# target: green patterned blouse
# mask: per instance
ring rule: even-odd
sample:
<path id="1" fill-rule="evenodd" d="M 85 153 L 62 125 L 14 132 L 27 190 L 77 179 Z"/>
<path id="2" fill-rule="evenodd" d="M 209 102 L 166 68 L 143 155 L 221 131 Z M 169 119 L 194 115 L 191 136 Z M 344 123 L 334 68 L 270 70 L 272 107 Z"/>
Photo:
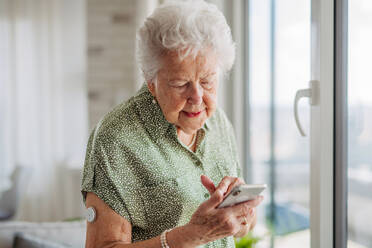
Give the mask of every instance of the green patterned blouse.
<path id="1" fill-rule="evenodd" d="M 209 198 L 209 193 L 200 182 L 200 176 L 204 174 L 211 178 L 216 185 L 227 175 L 241 177 L 241 170 L 239 166 L 235 139 L 232 126 L 222 110 L 217 110 L 197 133 L 197 149 L 194 153 L 178 139 L 175 125 L 167 122 L 158 104 L 152 102 L 153 98 L 145 83 L 135 96 L 119 105 L 106 115 L 96 126 L 90 136 L 87 147 L 81 189 L 84 203 L 87 192 L 93 192 L 116 212 L 130 222 L 132 226 L 132 238 L 133 242 L 149 239 L 158 235 L 163 231 L 173 227 L 187 224 L 194 212 L 202 202 Z M 232 236 L 206 244 L 200 247 L 235 247 L 233 237 Z"/>

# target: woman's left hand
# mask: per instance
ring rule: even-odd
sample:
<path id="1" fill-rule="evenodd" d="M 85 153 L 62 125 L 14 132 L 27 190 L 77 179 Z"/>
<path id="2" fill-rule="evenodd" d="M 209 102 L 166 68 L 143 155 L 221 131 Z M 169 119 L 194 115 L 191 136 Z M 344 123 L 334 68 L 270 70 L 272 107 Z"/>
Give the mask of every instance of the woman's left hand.
<path id="1" fill-rule="evenodd" d="M 237 238 L 245 236 L 248 232 L 252 230 L 256 224 L 257 219 L 256 214 L 256 210 L 255 208 L 251 208 L 248 214 L 251 216 L 246 216 L 246 219 L 250 221 L 246 223 L 242 223 L 240 231 L 233 236 Z M 236 177 L 224 177 L 224 178 L 220 183 L 220 184 L 225 182 L 223 181 L 227 181 L 234 182 L 229 185 L 228 189 L 225 194 L 226 195 L 236 186 L 246 183 L 240 178 Z M 203 175 L 201 177 L 201 181 L 203 185 L 204 185 L 211 195 L 213 194 L 216 188 L 211 180 L 207 176 Z"/>
<path id="2" fill-rule="evenodd" d="M 252 230 L 256 224 L 257 219 L 256 212 L 256 208 L 251 208 L 249 212 L 249 213 L 251 216 L 251 218 L 246 218 L 251 221 L 245 225 L 242 224 L 242 226 L 239 232 L 234 235 L 235 238 L 238 238 L 243 237 L 248 234 L 248 232 Z"/>

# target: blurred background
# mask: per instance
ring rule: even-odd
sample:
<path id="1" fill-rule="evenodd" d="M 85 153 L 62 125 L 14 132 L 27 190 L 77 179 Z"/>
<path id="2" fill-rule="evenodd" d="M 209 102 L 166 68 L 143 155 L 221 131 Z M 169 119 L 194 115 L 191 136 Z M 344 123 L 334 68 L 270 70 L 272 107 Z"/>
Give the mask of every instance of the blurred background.
<path id="1" fill-rule="evenodd" d="M 152 0 L 0 0 L 0 233 L 2 223 L 14 221 L 41 222 L 56 222 L 70 220 L 78 220 L 84 216 L 84 208 L 80 192 L 80 182 L 88 135 L 101 117 L 115 106 L 135 94 L 143 82 L 135 57 L 136 31 L 153 9 L 164 1 Z M 311 0 L 240 0 L 234 1 L 212 0 L 226 16 L 237 45 L 237 56 L 234 68 L 221 85 L 219 91 L 219 104 L 226 112 L 235 128 L 246 183 L 267 183 L 269 187 L 265 194 L 264 204 L 259 209 L 259 219 L 257 227 L 253 235 L 259 239 L 256 247 L 310 247 L 309 218 L 309 158 L 309 138 L 300 136 L 293 119 L 293 101 L 297 89 L 307 88 L 310 77 L 310 56 Z M 349 0 L 348 63 L 348 143 L 348 228 L 349 247 L 372 247 L 372 229 L 368 226 L 372 219 L 372 153 L 372 79 L 369 60 L 372 56 L 372 0 Z M 304 100 L 299 106 L 300 120 L 309 134 L 309 106 Z"/>

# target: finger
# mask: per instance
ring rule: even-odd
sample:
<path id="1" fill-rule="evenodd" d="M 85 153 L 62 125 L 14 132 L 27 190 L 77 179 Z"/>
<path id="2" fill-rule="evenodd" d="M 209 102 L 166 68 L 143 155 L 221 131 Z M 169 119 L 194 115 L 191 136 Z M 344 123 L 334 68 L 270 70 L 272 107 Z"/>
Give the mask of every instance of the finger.
<path id="1" fill-rule="evenodd" d="M 216 189 L 209 199 L 202 204 L 203 205 L 204 205 L 208 208 L 216 208 L 223 200 L 223 193 L 220 189 Z"/>
<path id="2" fill-rule="evenodd" d="M 253 217 L 256 215 L 256 208 L 252 208 L 249 210 L 249 214 L 252 218 Z"/>
<path id="3" fill-rule="evenodd" d="M 251 231 L 255 226 L 257 222 L 257 218 L 256 211 L 254 211 L 254 215 L 252 217 L 253 219 L 251 224 L 250 227 L 249 231 Z"/>
<path id="4" fill-rule="evenodd" d="M 235 186 L 236 188 L 236 186 L 244 184 L 244 181 L 241 179 L 237 177 L 233 179 L 232 183 L 229 184 L 231 185 L 229 185 L 227 190 L 226 191 L 225 195 L 228 195 Z"/>
<path id="5" fill-rule="evenodd" d="M 222 191 L 225 196 L 227 191 L 227 190 L 229 186 L 235 179 L 234 177 L 225 176 L 220 182 L 216 188 L 216 190 L 218 189 Z"/>
<path id="6" fill-rule="evenodd" d="M 209 191 L 210 195 L 212 195 L 214 193 L 215 189 L 216 189 L 214 184 L 212 180 L 208 177 L 205 175 L 201 175 L 201 181 L 204 187 Z"/>
<path id="7" fill-rule="evenodd" d="M 250 218 L 244 215 L 240 215 L 236 217 L 238 222 L 242 224 L 243 225 L 248 224 L 250 219 L 248 219 Z"/>
<path id="8" fill-rule="evenodd" d="M 256 212 L 255 208 L 250 208 L 247 207 L 247 209 L 244 209 L 248 211 L 244 211 L 240 213 L 235 217 L 239 219 L 242 218 L 251 218 L 255 216 Z"/>
<path id="9" fill-rule="evenodd" d="M 256 219 L 256 212 L 255 208 L 251 208 L 247 211 L 249 212 L 245 215 L 244 214 L 236 216 L 237 220 L 241 222 L 244 226 L 244 224 L 249 224 L 253 223 Z"/>
<path id="10" fill-rule="evenodd" d="M 229 207 L 231 211 L 232 211 L 240 215 L 247 215 L 249 210 L 249 209 L 257 207 L 262 201 L 263 200 L 263 196 L 259 196 L 255 198 L 255 199 L 243 202 L 230 207 Z"/>

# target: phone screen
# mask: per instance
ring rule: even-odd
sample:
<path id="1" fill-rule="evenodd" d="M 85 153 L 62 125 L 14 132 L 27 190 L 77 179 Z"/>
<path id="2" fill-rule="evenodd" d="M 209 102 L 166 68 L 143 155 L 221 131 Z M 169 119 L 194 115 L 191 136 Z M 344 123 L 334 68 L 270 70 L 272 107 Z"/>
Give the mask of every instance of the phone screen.
<path id="1" fill-rule="evenodd" d="M 254 199 L 267 187 L 266 184 L 252 184 L 248 185 L 241 185 L 237 186 L 227 195 L 223 201 L 218 207 L 219 208 L 227 207 L 235 205 L 240 203 L 243 202 Z"/>

